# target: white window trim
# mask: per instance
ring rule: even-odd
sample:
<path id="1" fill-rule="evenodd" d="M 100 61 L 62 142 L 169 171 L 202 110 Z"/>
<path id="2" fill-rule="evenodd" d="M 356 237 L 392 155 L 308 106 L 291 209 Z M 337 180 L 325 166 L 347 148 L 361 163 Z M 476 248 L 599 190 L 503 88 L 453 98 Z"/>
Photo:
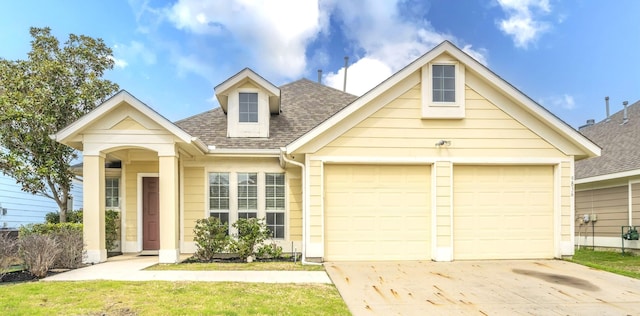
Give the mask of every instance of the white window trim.
<path id="1" fill-rule="evenodd" d="M 122 203 L 122 199 L 121 195 L 122 191 L 122 178 L 119 176 L 105 176 L 105 209 L 117 211 L 119 212 L 121 208 Z M 106 202 L 107 192 L 106 194 L 107 188 L 107 182 L 106 184 L 107 179 L 117 179 L 118 181 L 118 197 L 117 195 L 118 201 L 118 205 L 116 206 L 108 206 Z"/>
<path id="2" fill-rule="evenodd" d="M 436 60 L 422 67 L 422 82 L 421 87 L 422 109 L 422 119 L 443 119 L 464 118 L 465 112 L 465 69 L 464 65 L 456 61 L 446 60 Z M 433 86 L 432 67 L 435 65 L 455 65 L 455 102 L 433 102 Z"/>

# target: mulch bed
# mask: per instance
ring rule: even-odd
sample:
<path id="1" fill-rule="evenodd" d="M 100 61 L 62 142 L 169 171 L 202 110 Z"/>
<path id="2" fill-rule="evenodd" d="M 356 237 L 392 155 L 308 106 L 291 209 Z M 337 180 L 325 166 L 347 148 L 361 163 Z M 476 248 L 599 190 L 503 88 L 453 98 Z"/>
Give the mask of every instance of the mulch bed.
<path id="1" fill-rule="evenodd" d="M 0 284 L 29 282 L 38 281 L 39 279 L 28 271 L 22 270 L 24 271 L 19 271 L 11 272 L 6 274 L 0 278 Z M 63 271 L 53 270 L 49 270 L 46 276 L 51 276 Z M 67 271 L 66 268 L 64 271 Z"/>

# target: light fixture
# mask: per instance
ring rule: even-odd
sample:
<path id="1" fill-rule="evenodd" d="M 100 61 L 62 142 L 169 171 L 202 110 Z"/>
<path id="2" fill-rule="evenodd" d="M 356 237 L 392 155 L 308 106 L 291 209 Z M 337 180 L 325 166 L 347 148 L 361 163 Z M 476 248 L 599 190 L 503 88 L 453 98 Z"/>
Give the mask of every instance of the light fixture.
<path id="1" fill-rule="evenodd" d="M 442 140 L 438 141 L 435 145 L 437 147 L 446 146 L 444 145 L 449 146 L 451 145 L 451 141 L 447 140 Z"/>

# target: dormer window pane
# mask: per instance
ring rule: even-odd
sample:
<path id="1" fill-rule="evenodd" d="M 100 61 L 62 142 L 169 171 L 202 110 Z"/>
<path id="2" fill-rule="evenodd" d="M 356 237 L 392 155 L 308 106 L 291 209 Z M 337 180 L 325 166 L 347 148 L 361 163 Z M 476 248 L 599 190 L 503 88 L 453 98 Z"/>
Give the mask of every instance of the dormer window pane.
<path id="1" fill-rule="evenodd" d="M 258 93 L 239 93 L 239 122 L 258 122 Z"/>
<path id="2" fill-rule="evenodd" d="M 433 65 L 432 70 L 432 89 L 433 102 L 456 102 L 455 97 L 455 65 Z"/>

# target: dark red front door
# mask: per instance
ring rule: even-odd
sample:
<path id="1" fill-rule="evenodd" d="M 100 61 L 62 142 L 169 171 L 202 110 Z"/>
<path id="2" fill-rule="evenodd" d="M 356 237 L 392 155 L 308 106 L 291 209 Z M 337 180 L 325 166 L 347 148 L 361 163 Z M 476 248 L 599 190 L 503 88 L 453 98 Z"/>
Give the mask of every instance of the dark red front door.
<path id="1" fill-rule="evenodd" d="M 160 246 L 159 233 L 159 179 L 156 177 L 144 177 L 143 182 L 143 250 L 158 250 Z"/>

